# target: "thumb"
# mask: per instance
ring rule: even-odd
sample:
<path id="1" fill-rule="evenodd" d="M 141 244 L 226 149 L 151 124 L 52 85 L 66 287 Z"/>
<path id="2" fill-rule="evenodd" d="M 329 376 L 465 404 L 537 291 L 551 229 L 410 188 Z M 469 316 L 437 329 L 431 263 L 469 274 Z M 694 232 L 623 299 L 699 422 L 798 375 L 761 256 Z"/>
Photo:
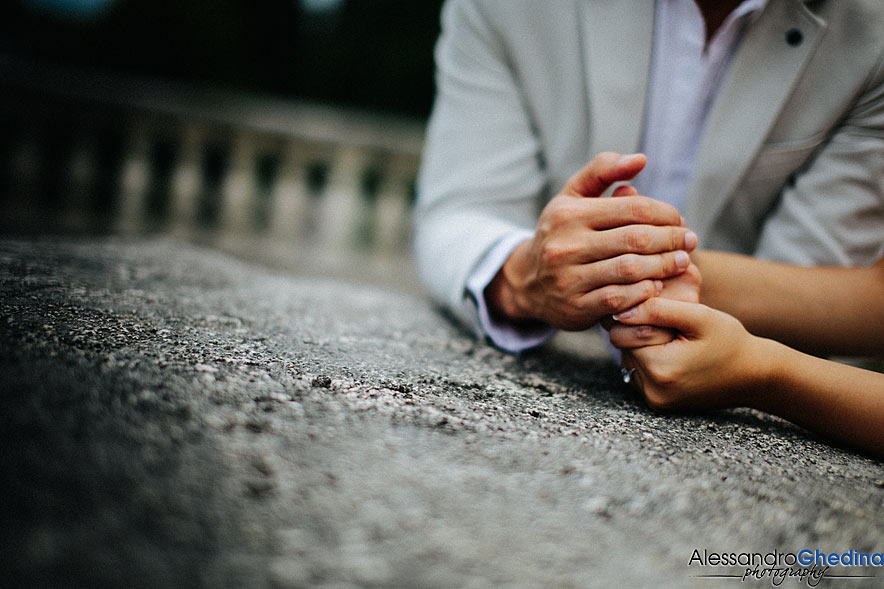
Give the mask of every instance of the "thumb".
<path id="1" fill-rule="evenodd" d="M 611 152 L 603 152 L 596 156 L 578 172 L 570 178 L 565 187 L 564 192 L 573 196 L 598 197 L 612 184 L 619 181 L 628 181 L 635 177 L 646 165 L 647 159 L 643 154 L 622 155 Z"/>
<path id="2" fill-rule="evenodd" d="M 649 325 L 674 329 L 689 337 L 700 335 L 711 318 L 709 314 L 714 312 L 704 305 L 697 303 L 692 303 L 661 297 L 654 297 L 637 306 L 615 315 L 611 318 L 626 325 Z"/>

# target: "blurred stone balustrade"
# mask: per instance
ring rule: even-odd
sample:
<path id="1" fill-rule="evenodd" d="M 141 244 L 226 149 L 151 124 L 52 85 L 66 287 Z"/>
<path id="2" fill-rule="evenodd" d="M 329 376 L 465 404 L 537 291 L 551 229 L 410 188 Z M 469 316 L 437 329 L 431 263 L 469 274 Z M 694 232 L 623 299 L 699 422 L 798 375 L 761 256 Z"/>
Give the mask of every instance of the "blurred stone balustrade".
<path id="1" fill-rule="evenodd" d="M 0 57 L 0 231 L 8 233 L 167 233 L 228 249 L 275 264 L 338 273 L 377 274 L 382 281 L 403 271 L 409 275 L 410 212 L 424 129 L 422 120 L 355 112 L 337 108 L 98 73 L 46 67 Z"/>

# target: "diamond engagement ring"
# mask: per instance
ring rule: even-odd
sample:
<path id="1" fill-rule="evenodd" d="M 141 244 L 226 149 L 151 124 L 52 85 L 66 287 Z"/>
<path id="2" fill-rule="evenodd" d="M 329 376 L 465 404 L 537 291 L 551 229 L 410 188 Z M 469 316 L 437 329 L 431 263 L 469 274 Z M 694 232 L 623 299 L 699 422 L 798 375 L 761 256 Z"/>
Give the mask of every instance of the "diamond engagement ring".
<path id="1" fill-rule="evenodd" d="M 633 375 L 636 369 L 634 368 L 621 368 L 621 373 L 622 379 L 624 383 L 629 384 L 632 380 Z"/>

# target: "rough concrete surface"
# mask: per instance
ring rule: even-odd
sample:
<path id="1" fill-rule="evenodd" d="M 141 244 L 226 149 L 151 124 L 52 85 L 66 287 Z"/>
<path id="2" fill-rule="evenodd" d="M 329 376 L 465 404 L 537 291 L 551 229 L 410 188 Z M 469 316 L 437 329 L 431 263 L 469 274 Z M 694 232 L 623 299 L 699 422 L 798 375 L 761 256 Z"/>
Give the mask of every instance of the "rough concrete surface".
<path id="1" fill-rule="evenodd" d="M 276 587 L 702 587 L 771 586 L 771 579 L 740 583 L 745 567 L 690 563 L 695 550 L 728 553 L 884 551 L 884 470 L 881 462 L 831 445 L 779 419 L 746 410 L 683 416 L 656 416 L 618 380 L 618 371 L 605 360 L 555 345 L 517 358 L 498 352 L 456 327 L 423 297 L 385 288 L 268 270 L 221 253 L 164 238 L 0 240 L 0 341 L 2 441 L 0 468 L 3 496 L 0 582 L 7 586 Z M 819 587 L 884 586 L 883 568 L 830 567 Z M 815 581 L 786 578 L 780 586 L 807 586 Z"/>

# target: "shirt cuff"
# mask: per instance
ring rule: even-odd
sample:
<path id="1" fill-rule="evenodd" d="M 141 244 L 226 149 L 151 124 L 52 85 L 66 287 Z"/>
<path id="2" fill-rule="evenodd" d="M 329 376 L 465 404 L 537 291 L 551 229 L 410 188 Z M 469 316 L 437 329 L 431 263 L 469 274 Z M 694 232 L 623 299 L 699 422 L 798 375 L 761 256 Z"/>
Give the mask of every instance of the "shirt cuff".
<path id="1" fill-rule="evenodd" d="M 495 320 L 490 313 L 484 295 L 485 288 L 489 285 L 514 249 L 523 241 L 532 237 L 531 230 L 508 235 L 496 243 L 483 257 L 468 277 L 466 287 L 471 299 L 476 307 L 478 322 L 481 331 L 494 345 L 507 352 L 516 353 L 541 345 L 553 337 L 558 332 L 555 328 L 541 324 L 529 327 L 515 325 Z"/>

